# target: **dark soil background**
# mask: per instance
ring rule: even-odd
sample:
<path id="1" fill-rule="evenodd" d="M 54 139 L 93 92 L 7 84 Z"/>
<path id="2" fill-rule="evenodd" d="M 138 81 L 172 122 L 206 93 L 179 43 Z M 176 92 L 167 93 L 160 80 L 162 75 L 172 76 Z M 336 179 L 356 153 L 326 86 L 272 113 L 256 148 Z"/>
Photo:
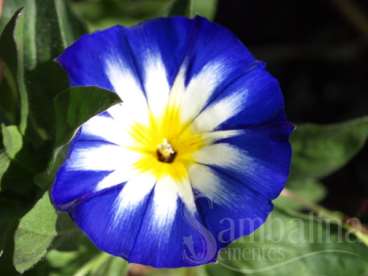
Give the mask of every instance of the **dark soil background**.
<path id="1" fill-rule="evenodd" d="M 350 0 L 285 0 L 281 1 L 273 0 L 219 0 L 219 6 L 215 20 L 233 31 L 250 49 L 258 58 L 267 62 L 269 70 L 279 79 L 285 96 L 287 112 L 290 120 L 297 124 L 302 122 L 325 123 L 331 123 L 350 119 L 368 114 L 368 1 Z M 368 216 L 368 144 L 348 165 L 336 173 L 323 180 L 328 190 L 328 195 L 322 203 L 329 208 L 342 211 L 351 216 L 358 216 L 367 222 Z"/>

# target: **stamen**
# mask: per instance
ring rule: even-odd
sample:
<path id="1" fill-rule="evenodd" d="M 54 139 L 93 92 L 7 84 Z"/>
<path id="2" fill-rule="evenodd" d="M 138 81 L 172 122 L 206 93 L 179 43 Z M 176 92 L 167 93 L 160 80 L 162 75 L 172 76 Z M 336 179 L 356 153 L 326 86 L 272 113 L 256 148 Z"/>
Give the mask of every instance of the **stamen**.
<path id="1" fill-rule="evenodd" d="M 162 143 L 158 146 L 156 153 L 157 153 L 157 157 L 160 162 L 171 163 L 173 162 L 177 154 L 173 147 L 166 138 L 165 138 Z"/>

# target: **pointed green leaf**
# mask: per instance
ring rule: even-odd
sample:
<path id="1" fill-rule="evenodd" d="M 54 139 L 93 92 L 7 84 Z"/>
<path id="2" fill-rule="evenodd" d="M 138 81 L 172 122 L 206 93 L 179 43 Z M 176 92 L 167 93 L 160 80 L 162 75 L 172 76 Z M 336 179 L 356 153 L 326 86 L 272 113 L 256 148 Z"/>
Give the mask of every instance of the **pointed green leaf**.
<path id="1" fill-rule="evenodd" d="M 16 12 L 19 9 L 24 6 L 24 0 L 10 0 L 12 1 L 7 0 L 3 0 L 3 4 L 2 11 L 0 18 L 0 34 Z"/>
<path id="2" fill-rule="evenodd" d="M 321 178 L 330 174 L 345 165 L 363 146 L 367 140 L 368 136 L 368 117 L 363 117 L 350 121 L 329 125 L 304 124 L 297 127 L 292 137 L 293 154 L 293 158 L 291 174 L 291 178 L 296 179 Z"/>
<path id="3" fill-rule="evenodd" d="M 56 228 L 57 215 L 49 199 L 49 196 L 46 192 L 41 199 L 36 204 L 21 220 L 15 235 L 15 245 L 13 262 L 16 269 L 21 273 L 29 269 L 37 263 L 46 254 L 47 250 L 57 233 Z"/>
<path id="4" fill-rule="evenodd" d="M 55 8 L 57 16 L 59 29 L 63 44 L 64 48 L 70 45 L 82 35 L 88 32 L 85 25 L 74 13 L 71 9 L 68 1 L 62 0 L 54 0 L 55 4 Z"/>
<path id="5" fill-rule="evenodd" d="M 67 143 L 80 125 L 93 116 L 105 110 L 121 100 L 119 98 L 115 93 L 94 87 L 79 87 L 67 89 L 56 97 L 54 103 L 56 122 L 56 145 L 62 145 Z"/>

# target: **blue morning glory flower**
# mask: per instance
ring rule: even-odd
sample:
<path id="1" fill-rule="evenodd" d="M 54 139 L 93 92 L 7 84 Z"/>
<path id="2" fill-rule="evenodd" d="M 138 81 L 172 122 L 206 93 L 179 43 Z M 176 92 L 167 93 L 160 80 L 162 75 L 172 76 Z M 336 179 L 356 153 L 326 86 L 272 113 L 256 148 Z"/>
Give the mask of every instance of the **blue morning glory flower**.
<path id="1" fill-rule="evenodd" d="M 226 29 L 201 17 L 193 18 L 173 17 L 150 20 L 130 28 L 118 26 L 84 36 L 63 52 L 58 61 L 68 74 L 72 86 L 97 86 L 118 94 L 122 101 L 84 123 L 73 138 L 67 157 L 57 174 L 51 193 L 53 202 L 57 209 L 68 212 L 72 218 L 98 248 L 132 262 L 159 267 L 178 267 L 199 265 L 215 261 L 220 250 L 239 237 L 250 234 L 263 224 L 273 207 L 272 202 L 280 193 L 287 179 L 291 154 L 289 139 L 292 127 L 285 117 L 283 97 L 277 80 L 266 71 L 264 63 L 257 61 L 238 39 Z"/>

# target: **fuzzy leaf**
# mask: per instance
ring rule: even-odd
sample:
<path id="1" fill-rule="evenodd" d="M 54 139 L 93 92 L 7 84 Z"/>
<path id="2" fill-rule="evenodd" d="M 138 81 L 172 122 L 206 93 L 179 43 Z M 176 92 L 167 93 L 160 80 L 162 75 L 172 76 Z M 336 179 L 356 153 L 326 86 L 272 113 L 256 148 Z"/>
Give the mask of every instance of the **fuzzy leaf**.
<path id="1" fill-rule="evenodd" d="M 36 204 L 21 220 L 15 234 L 15 245 L 13 261 L 14 265 L 18 272 L 22 273 L 33 266 L 46 254 L 47 250 L 57 233 L 56 228 L 57 215 L 49 199 L 49 196 L 46 192 L 41 199 Z"/>

